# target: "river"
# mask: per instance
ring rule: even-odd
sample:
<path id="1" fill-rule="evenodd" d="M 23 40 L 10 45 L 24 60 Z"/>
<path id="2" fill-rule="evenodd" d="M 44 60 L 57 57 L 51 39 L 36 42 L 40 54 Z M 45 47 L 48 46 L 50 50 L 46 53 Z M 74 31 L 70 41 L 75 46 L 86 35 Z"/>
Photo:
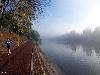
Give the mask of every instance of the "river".
<path id="1" fill-rule="evenodd" d="M 100 75 L 100 57 L 99 59 L 100 53 L 100 48 L 96 48 L 87 46 L 85 46 L 77 45 L 79 46 L 75 45 L 71 46 L 64 44 L 56 43 L 52 41 L 48 40 L 43 40 L 42 42 L 42 46 L 41 46 L 43 51 L 44 51 L 47 56 L 56 64 L 57 64 L 57 65 L 65 74 L 66 75 Z"/>

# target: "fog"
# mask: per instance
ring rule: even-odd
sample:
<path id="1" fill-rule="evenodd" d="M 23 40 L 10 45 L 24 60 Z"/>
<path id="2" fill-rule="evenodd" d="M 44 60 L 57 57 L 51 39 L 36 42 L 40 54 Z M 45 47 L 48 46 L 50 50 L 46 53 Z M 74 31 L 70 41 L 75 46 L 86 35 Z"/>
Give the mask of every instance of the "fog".
<path id="1" fill-rule="evenodd" d="M 99 45 L 100 43 L 100 26 L 98 27 L 97 27 L 93 30 L 90 28 L 86 28 L 85 31 L 84 29 L 82 33 L 78 33 L 74 31 L 72 31 L 64 35 L 57 38 L 55 39 L 59 42 L 69 44 L 78 44 L 87 45 L 85 44 L 90 45 Z"/>

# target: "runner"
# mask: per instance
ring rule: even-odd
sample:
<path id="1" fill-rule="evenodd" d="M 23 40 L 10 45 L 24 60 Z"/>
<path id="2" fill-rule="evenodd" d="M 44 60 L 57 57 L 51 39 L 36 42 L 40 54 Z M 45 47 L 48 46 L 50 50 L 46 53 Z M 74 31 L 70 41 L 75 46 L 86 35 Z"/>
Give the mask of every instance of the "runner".
<path id="1" fill-rule="evenodd" d="M 7 40 L 5 43 L 8 50 L 8 55 L 11 54 L 10 47 L 11 49 L 11 41 L 8 37 Z"/>

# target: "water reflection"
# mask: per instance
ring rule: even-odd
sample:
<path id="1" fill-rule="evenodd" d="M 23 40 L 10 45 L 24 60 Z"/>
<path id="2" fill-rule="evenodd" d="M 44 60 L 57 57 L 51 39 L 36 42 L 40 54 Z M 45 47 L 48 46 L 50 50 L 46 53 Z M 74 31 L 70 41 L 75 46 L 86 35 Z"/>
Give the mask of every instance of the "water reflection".
<path id="1" fill-rule="evenodd" d="M 100 53 L 100 47 L 96 45 L 91 45 L 87 44 L 89 45 L 83 44 L 85 45 L 77 44 L 62 44 L 56 43 L 49 41 L 45 41 L 44 43 L 43 41 L 42 47 L 45 53 L 52 59 L 54 63 L 58 65 L 61 70 L 64 71 L 65 75 L 100 75 L 100 57 L 99 59 Z"/>
<path id="2" fill-rule="evenodd" d="M 75 53 L 77 49 L 77 44 L 67 44 L 67 47 L 71 48 L 71 51 L 72 49 Z"/>
<path id="3" fill-rule="evenodd" d="M 100 56 L 100 46 L 99 45 L 95 45 L 83 44 L 78 45 L 80 44 L 67 44 L 67 47 L 70 47 L 71 50 L 75 52 L 77 51 L 79 47 L 82 47 L 82 49 L 86 54 L 87 56 L 91 56 L 93 52 L 95 52 L 97 57 L 99 58 Z"/>

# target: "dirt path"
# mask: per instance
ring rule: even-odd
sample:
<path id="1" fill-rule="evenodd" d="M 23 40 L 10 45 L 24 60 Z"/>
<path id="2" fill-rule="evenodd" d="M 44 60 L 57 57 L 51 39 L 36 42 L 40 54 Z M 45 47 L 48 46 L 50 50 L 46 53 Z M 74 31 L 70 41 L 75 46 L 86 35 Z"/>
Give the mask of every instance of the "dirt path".
<path id="1" fill-rule="evenodd" d="M 0 58 L 1 58 L 0 63 L 0 71 L 1 75 L 5 73 L 5 75 L 28 75 L 29 67 L 31 56 L 32 50 L 32 46 L 30 42 L 29 42 L 27 43 L 26 43 L 23 45 L 19 47 L 14 50 L 13 50 L 12 54 L 8 56 L 7 54 L 1 55 Z"/>
<path id="2" fill-rule="evenodd" d="M 14 50 L 13 50 L 12 54 L 8 56 L 7 54 L 0 55 L 0 75 L 30 75 L 30 70 L 31 72 L 31 74 L 34 75 L 50 75 L 50 74 L 45 64 L 44 65 L 45 60 L 44 62 L 41 55 L 40 56 L 40 51 L 38 47 L 39 46 L 30 42 L 28 42 L 22 45 L 23 46 L 18 47 Z"/>

